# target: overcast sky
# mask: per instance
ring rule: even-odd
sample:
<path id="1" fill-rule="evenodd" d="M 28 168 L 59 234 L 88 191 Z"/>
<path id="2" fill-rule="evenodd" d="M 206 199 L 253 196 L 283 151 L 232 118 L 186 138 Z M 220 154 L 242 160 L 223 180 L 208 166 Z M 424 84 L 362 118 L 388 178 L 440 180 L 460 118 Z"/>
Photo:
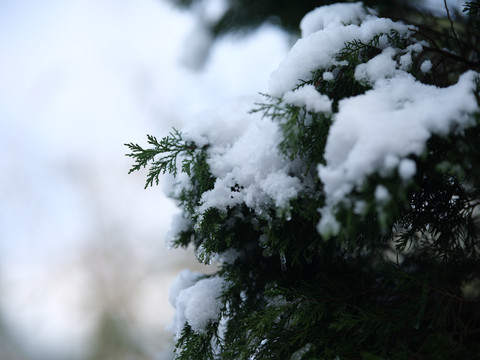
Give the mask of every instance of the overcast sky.
<path id="1" fill-rule="evenodd" d="M 171 126 L 180 126 L 185 119 L 234 97 L 265 91 L 269 75 L 286 53 L 288 45 L 283 33 L 271 28 L 264 28 L 245 39 L 226 39 L 215 46 L 203 71 L 195 72 L 179 64 L 190 55 L 198 33 L 192 14 L 178 12 L 158 0 L 61 0 L 53 1 L 13 0 L 0 2 L 0 275 L 4 318 L 29 340 L 31 347 L 50 348 L 62 343 L 79 344 L 89 329 L 83 299 L 91 290 L 85 274 L 92 270 L 82 259 L 85 249 L 117 241 L 125 243 L 147 263 L 165 254 L 163 238 L 175 208 L 164 196 L 159 188 L 143 190 L 145 174 L 126 175 L 132 161 L 125 157 L 125 142 L 145 143 L 145 134 L 166 135 Z M 151 280 L 138 303 L 158 308 L 157 297 L 165 301 L 168 283 L 157 284 L 161 296 L 151 294 L 156 285 Z M 143 318 L 157 319 L 163 328 L 169 320 L 159 309 L 160 318 L 143 314 Z M 159 281 L 168 282 L 178 269 L 174 269 L 167 279 L 155 278 Z"/>

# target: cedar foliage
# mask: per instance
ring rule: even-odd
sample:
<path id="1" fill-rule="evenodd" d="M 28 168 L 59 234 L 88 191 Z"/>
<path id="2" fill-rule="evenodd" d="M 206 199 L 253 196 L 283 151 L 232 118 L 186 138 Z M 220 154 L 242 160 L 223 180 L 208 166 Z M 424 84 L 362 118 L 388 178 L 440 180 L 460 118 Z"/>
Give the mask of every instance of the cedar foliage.
<path id="1" fill-rule="evenodd" d="M 177 359 L 480 359 L 480 242 L 479 238 L 480 174 L 480 113 L 473 114 L 474 125 L 464 131 L 431 136 L 422 155 L 410 155 L 418 168 L 412 182 L 404 182 L 396 170 L 388 176 L 370 175 L 360 189 L 349 195 L 365 202 L 365 210 L 361 215 L 348 205 L 337 208 L 335 215 L 342 228 L 335 236 L 323 237 L 316 231 L 325 197 L 315 166 L 325 163 L 324 150 L 332 116 L 284 103 L 282 99 L 265 95 L 265 102 L 251 109 L 277 121 L 284 135 L 279 149 L 287 159 L 301 163 L 295 176 L 303 180 L 304 190 L 284 209 L 273 204 L 260 215 L 242 203 L 224 212 L 212 207 L 199 214 L 202 194 L 213 187 L 215 180 L 209 169 L 209 147 L 186 142 L 176 130 L 160 141 L 149 135 L 149 149 L 129 143 L 130 155 L 136 162 L 131 171 L 150 165 L 146 186 L 158 183 L 160 173 L 187 173 L 192 185 L 175 197 L 191 225 L 177 234 L 174 243 L 178 248 L 194 244 L 200 260 L 209 263 L 216 255 L 232 251 L 236 254 L 233 260 L 220 263 L 217 274 L 226 280 L 221 296 L 223 307 L 217 321 L 211 321 L 204 332 L 195 332 L 187 323 L 177 339 Z M 390 46 L 402 50 L 418 40 L 425 41 L 423 52 L 415 53 L 410 73 L 419 81 L 441 87 L 453 85 L 466 70 L 480 70 L 479 44 L 480 6 L 476 1 L 465 3 L 463 17 L 450 11 L 446 17 L 439 17 L 419 12 L 414 17 L 423 21 L 412 36 L 406 37 L 395 32 L 379 34 L 369 42 L 354 41 L 347 43 L 337 55 L 337 61 L 349 60 L 334 68 L 315 71 L 298 86 L 313 84 L 318 91 L 332 98 L 334 114 L 341 99 L 363 93 L 370 88 L 354 79 L 355 67 L 382 52 L 378 39 L 385 34 Z M 373 195 L 377 184 L 385 186 L 393 197 L 380 208 Z M 420 72 L 420 64 L 427 59 L 433 64 L 431 73 Z M 336 73 L 335 81 L 326 81 L 321 78 L 324 71 Z M 231 188 L 232 193 L 241 191 L 243 185 L 237 184 Z M 479 83 L 475 93 L 479 101 L 480 89 Z"/>

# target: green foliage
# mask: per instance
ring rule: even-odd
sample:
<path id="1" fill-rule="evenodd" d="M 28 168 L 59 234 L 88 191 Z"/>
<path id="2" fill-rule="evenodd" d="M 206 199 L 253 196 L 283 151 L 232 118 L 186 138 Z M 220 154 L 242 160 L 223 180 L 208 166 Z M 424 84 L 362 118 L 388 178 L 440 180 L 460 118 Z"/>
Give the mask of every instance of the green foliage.
<path id="1" fill-rule="evenodd" d="M 299 88 L 310 84 L 333 101 L 332 113 L 317 113 L 268 95 L 253 111 L 278 124 L 282 134 L 279 150 L 287 161 L 295 164 L 291 174 L 302 181 L 303 189 L 282 209 L 272 203 L 265 204 L 261 212 L 248 207 L 245 203 L 229 206 L 225 209 L 203 208 L 203 195 L 213 188 L 216 180 L 209 168 L 210 148 L 183 140 L 181 133 L 175 130 L 162 140 L 148 135 L 149 150 L 132 143 L 127 144 L 136 163 L 130 171 L 136 171 L 151 163 L 146 186 L 158 183 L 160 174 L 167 172 L 178 178 L 181 171 L 188 176 L 188 182 L 175 197 L 189 225 L 176 233 L 173 246 L 194 246 L 199 260 L 207 263 L 220 254 L 223 258 L 216 275 L 226 280 L 220 298 L 224 306 L 218 319 L 210 322 L 204 332 L 193 331 L 187 322 L 177 340 L 177 359 L 480 359 L 480 291 L 478 287 L 480 276 L 480 149 L 480 113 L 472 114 L 470 128 L 430 136 L 423 154 L 410 154 L 407 158 L 417 166 L 413 179 L 403 179 L 397 168 L 388 174 L 374 173 L 348 195 L 349 201 L 336 205 L 333 212 L 341 228 L 335 236 L 323 237 L 316 229 L 322 215 L 317 211 L 325 205 L 325 193 L 317 172 L 317 164 L 325 164 L 324 152 L 329 131 L 341 99 L 364 94 L 372 87 L 355 79 L 355 68 L 381 53 L 386 46 L 395 48 L 397 64 L 411 45 L 423 40 L 423 52 L 411 52 L 412 64 L 407 70 L 418 82 L 449 87 L 464 71 L 480 69 L 477 41 L 479 35 L 463 20 L 436 18 L 426 14 L 426 21 L 409 35 L 394 31 L 378 34 L 368 42 L 352 40 L 336 56 L 336 66 L 315 69 L 309 78 L 300 80 Z M 389 191 L 390 198 L 382 202 L 375 198 L 375 190 L 380 185 Z M 432 72 L 426 75 L 419 68 L 426 59 L 433 63 Z M 472 18 L 478 15 L 477 3 L 469 2 L 466 8 Z M 232 197 L 244 189 L 237 183 L 230 188 Z M 324 72 L 333 73 L 333 80 L 323 79 Z M 478 102 L 480 91 L 479 85 L 475 91 Z"/>
<path id="2" fill-rule="evenodd" d="M 470 20 L 475 27 L 480 27 L 480 2 L 477 0 L 478 1 L 466 2 L 463 9 L 463 12 L 469 15 L 470 19 Z"/>
<path id="3" fill-rule="evenodd" d="M 217 324 L 209 323 L 204 333 L 194 332 L 188 324 L 185 325 L 177 342 L 176 349 L 182 349 L 178 354 L 176 359 L 181 360 L 204 359 L 207 360 L 212 360 L 216 358 L 213 350 L 211 340 L 216 331 Z"/>
<path id="4" fill-rule="evenodd" d="M 280 149 L 291 161 L 297 158 L 308 159 L 306 170 L 307 172 L 313 164 L 324 163 L 323 154 L 329 128 L 331 124 L 331 118 L 329 114 L 320 114 L 295 106 L 283 103 L 281 99 L 272 97 L 267 94 L 261 94 L 266 98 L 267 102 L 257 104 L 257 107 L 252 112 L 261 112 L 265 116 L 279 122 L 284 136 L 280 144 Z M 303 85 L 311 83 L 304 81 Z"/>
<path id="5" fill-rule="evenodd" d="M 136 163 L 128 172 L 131 173 L 145 167 L 152 162 L 147 178 L 145 188 L 152 186 L 154 182 L 158 186 L 160 174 L 170 173 L 175 176 L 177 175 L 177 158 L 180 154 L 186 156 L 182 161 L 182 171 L 191 176 L 191 166 L 198 166 L 199 159 L 195 159 L 194 155 L 197 148 L 193 143 L 187 143 L 183 141 L 180 132 L 174 128 L 170 135 L 158 141 L 157 138 L 151 135 L 147 135 L 148 143 L 154 147 L 145 149 L 137 144 L 131 143 L 125 144 L 132 152 L 126 155 L 135 159 Z M 159 159 L 154 158 L 160 155 Z"/>

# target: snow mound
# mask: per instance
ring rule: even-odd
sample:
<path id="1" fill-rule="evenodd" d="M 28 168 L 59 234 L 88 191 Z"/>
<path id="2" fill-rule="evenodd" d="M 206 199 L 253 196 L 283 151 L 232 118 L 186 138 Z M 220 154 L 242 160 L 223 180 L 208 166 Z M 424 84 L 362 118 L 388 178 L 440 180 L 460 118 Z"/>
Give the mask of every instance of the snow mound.
<path id="1" fill-rule="evenodd" d="M 219 298 L 224 281 L 221 277 L 216 277 L 201 279 L 203 275 L 198 273 L 194 273 L 188 270 L 183 270 L 177 277 L 170 287 L 169 298 L 170 303 L 176 310 L 174 319 L 170 328 L 178 336 L 186 323 L 195 331 L 200 333 L 204 332 L 206 327 L 210 321 L 214 322 L 219 320 L 222 303 Z"/>
<path id="2" fill-rule="evenodd" d="M 308 111 L 319 112 L 331 112 L 332 101 L 325 95 L 321 94 L 317 91 L 313 85 L 306 85 L 293 91 L 287 92 L 283 97 L 283 101 L 288 104 L 294 105 L 300 107 L 305 107 Z"/>

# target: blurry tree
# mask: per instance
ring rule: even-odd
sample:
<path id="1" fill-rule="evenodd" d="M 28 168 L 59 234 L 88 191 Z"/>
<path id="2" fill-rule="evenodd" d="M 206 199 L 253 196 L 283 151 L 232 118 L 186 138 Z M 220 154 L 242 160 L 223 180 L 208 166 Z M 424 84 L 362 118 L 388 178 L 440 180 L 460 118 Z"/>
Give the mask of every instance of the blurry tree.
<path id="1" fill-rule="evenodd" d="M 0 358 L 3 360 L 25 360 L 27 359 L 24 355 L 20 349 L 16 340 L 11 336 L 10 331 L 8 327 L 4 325 L 3 321 L 0 316 Z"/>
<path id="2" fill-rule="evenodd" d="M 296 1 L 282 0 L 278 1 L 272 0 L 225 0 L 226 6 L 221 15 L 211 21 L 208 25 L 212 33 L 216 37 L 233 32 L 237 33 L 246 32 L 253 30 L 265 23 L 275 24 L 292 33 L 298 34 L 298 25 L 303 16 L 308 12 L 320 6 L 341 2 L 350 3 L 354 1 L 314 0 L 300 0 Z M 425 0 L 394 0 L 390 1 L 374 0 L 365 0 L 364 4 L 378 11 L 379 15 L 417 25 L 430 30 L 434 30 L 431 25 L 432 21 L 441 24 L 441 28 L 436 30 L 446 30 L 445 26 L 450 27 L 446 19 L 433 16 L 427 8 L 429 2 Z M 167 0 L 181 8 L 194 8 L 208 4 L 210 0 Z M 458 15 L 457 10 L 453 8 L 451 16 Z M 443 5 L 442 0 L 439 0 L 439 6 Z M 469 24 L 472 19 L 466 20 Z"/>
<path id="3" fill-rule="evenodd" d="M 458 50 L 461 56 L 452 62 L 445 56 L 448 66 L 457 65 L 468 59 L 478 56 L 478 47 L 472 45 L 478 37 L 480 29 L 473 24 L 479 19 L 474 11 L 459 12 L 458 8 L 448 8 L 446 0 L 434 2 L 426 0 L 394 0 L 390 1 L 374 0 L 366 0 L 362 2 L 377 12 L 379 16 L 389 18 L 416 26 L 429 41 L 432 47 L 437 51 L 441 52 L 442 46 L 447 46 L 451 51 Z M 225 8 L 213 17 L 204 17 L 202 11 L 199 12 L 202 32 L 196 27 L 195 31 L 215 40 L 226 34 L 239 34 L 251 32 L 264 24 L 274 24 L 296 37 L 300 34 L 298 25 L 303 16 L 308 12 L 320 6 L 336 3 L 351 3 L 355 1 L 316 0 L 282 1 L 266 0 L 224 0 Z M 197 57 L 197 59 L 189 59 L 184 62 L 193 68 L 201 68 L 207 60 L 211 42 L 196 35 L 191 41 L 199 43 L 187 45 L 197 49 L 188 53 L 187 57 Z M 167 0 L 182 8 L 198 8 L 211 6 L 212 1 L 206 0 Z M 471 11 L 476 9 L 476 0 L 470 6 Z M 477 64 L 471 63 L 467 66 L 478 69 Z M 453 25 L 456 31 L 451 31 Z M 474 51 L 471 55 L 466 53 Z M 448 55 L 447 51 L 442 55 Z"/>
<path id="4" fill-rule="evenodd" d="M 121 318 L 123 309 L 106 309 L 99 317 L 96 332 L 93 337 L 92 350 L 85 360 L 149 360 L 151 357 L 132 335 L 128 322 Z"/>
<path id="5" fill-rule="evenodd" d="M 149 276 L 147 269 L 149 264 L 143 264 L 123 240 L 119 230 L 116 236 L 107 232 L 98 244 L 88 247 L 83 255 L 84 268 L 89 269 L 90 291 L 89 306 L 95 314 L 95 326 L 91 335 L 91 339 L 85 360 L 146 360 L 152 358 L 149 352 L 147 339 L 142 339 L 139 335 L 140 326 L 135 321 L 135 311 L 140 310 L 135 308 L 135 296 L 139 293 L 138 289 L 145 277 Z"/>

